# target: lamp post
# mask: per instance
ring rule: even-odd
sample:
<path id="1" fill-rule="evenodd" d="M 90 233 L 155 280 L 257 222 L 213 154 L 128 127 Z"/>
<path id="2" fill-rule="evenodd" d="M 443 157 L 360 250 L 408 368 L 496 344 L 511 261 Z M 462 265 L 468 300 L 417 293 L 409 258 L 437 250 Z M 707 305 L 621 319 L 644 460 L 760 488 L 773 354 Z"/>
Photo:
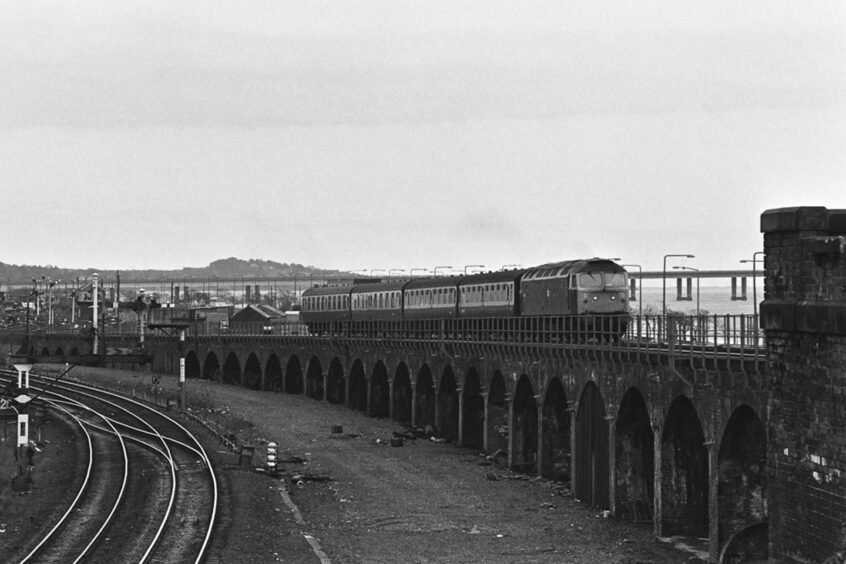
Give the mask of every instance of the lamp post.
<path id="1" fill-rule="evenodd" d="M 694 268 L 685 266 L 674 266 L 673 269 L 678 270 L 686 270 L 696 272 L 697 291 L 696 308 L 696 314 L 699 315 L 700 305 L 700 280 L 699 269 Z"/>
<path id="2" fill-rule="evenodd" d="M 622 267 L 635 267 L 639 270 L 638 283 L 638 297 L 639 311 L 638 315 L 642 317 L 642 300 L 643 302 L 642 293 L 642 269 L 641 265 L 637 264 L 623 264 Z"/>
<path id="3" fill-rule="evenodd" d="M 663 256 L 662 283 L 662 318 L 666 318 L 666 267 L 668 258 L 695 258 L 695 256 L 691 254 L 668 254 Z"/>
<path id="4" fill-rule="evenodd" d="M 502 266 L 500 270 L 503 271 L 510 269 L 514 269 L 522 267 L 522 265 L 520 264 L 506 264 Z"/>
<path id="5" fill-rule="evenodd" d="M 427 269 L 423 268 L 411 268 L 410 271 L 410 278 L 413 279 L 415 270 L 416 271 L 421 271 L 425 273 L 431 272 Z"/>
<path id="6" fill-rule="evenodd" d="M 485 267 L 485 265 L 466 265 L 464 266 L 464 270 L 463 272 L 466 277 L 468 269 L 473 268 L 477 268 L 481 269 Z"/>
<path id="7" fill-rule="evenodd" d="M 436 266 L 435 268 L 434 266 L 433 275 L 434 277 L 438 277 L 437 276 L 438 269 L 451 269 L 454 267 L 450 266 Z"/>
<path id="8" fill-rule="evenodd" d="M 372 278 L 374 277 L 373 273 L 376 272 L 384 272 L 382 273 L 388 272 L 384 269 L 370 269 L 370 277 Z"/>
<path id="9" fill-rule="evenodd" d="M 390 280 L 394 272 L 403 273 L 406 271 L 403 269 L 390 269 L 388 273 L 388 276 L 389 280 Z"/>
<path id="10" fill-rule="evenodd" d="M 753 258 L 751 259 L 740 260 L 740 263 L 752 263 L 753 292 L 753 310 L 756 321 L 755 326 L 758 327 L 757 318 L 758 314 L 757 307 L 758 307 L 756 290 L 756 262 L 763 262 L 764 258 L 758 259 L 757 256 L 766 254 L 762 251 L 758 251 L 753 253 Z"/>

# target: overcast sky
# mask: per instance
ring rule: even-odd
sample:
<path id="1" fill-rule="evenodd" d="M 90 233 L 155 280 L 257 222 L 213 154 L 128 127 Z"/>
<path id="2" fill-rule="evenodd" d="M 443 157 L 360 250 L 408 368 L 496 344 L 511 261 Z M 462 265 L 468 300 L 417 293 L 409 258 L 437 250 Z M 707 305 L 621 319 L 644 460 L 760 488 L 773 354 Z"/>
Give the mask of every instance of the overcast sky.
<path id="1" fill-rule="evenodd" d="M 758 220 L 765 209 L 794 206 L 846 207 L 846 2 L 752 1 L 417 1 L 81 1 L 0 1 L 0 262 L 114 269 L 199 267 L 223 257 L 263 259 L 350 270 L 525 265 L 589 256 L 613 257 L 659 271 L 665 253 L 695 254 L 696 258 L 677 262 L 701 269 L 736 268 L 763 246 Z"/>

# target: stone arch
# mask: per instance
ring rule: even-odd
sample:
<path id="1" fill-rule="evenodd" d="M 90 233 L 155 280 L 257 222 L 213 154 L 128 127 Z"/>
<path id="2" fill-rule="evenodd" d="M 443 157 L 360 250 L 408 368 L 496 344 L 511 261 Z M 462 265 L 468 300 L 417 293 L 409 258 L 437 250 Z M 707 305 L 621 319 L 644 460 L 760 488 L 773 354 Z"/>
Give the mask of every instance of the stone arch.
<path id="1" fill-rule="evenodd" d="M 509 431 L 509 413 L 505 381 L 500 371 L 496 371 L 493 375 L 490 382 L 487 401 L 488 405 L 487 427 L 488 445 L 488 451 L 495 454 L 499 451 L 507 454 L 509 449 L 508 437 Z"/>
<path id="2" fill-rule="evenodd" d="M 353 362 L 350 373 L 349 392 L 348 404 L 351 409 L 362 412 L 367 412 L 367 385 L 365 372 L 362 360 L 358 359 Z"/>
<path id="3" fill-rule="evenodd" d="M 207 355 L 203 364 L 202 377 L 204 379 L 214 381 L 221 381 L 222 377 L 222 373 L 219 361 L 215 353 L 210 351 Z"/>
<path id="4" fill-rule="evenodd" d="M 343 366 L 339 359 L 336 357 L 331 360 L 328 372 L 326 398 L 329 403 L 341 405 L 345 403 L 346 395 L 346 384 Z"/>
<path id="5" fill-rule="evenodd" d="M 73 347 L 70 354 L 73 356 L 77 356 L 79 355 L 79 351 L 77 347 Z"/>
<path id="6" fill-rule="evenodd" d="M 633 387 L 626 392 L 621 402 L 615 426 L 615 465 L 614 474 L 616 519 L 638 521 L 651 520 L 653 514 L 654 486 L 654 435 L 646 402 L 638 389 Z"/>
<path id="7" fill-rule="evenodd" d="M 55 356 L 59 356 L 60 357 L 64 355 L 63 348 L 60 346 L 55 349 Z"/>
<path id="8" fill-rule="evenodd" d="M 269 356 L 265 366 L 264 391 L 281 392 L 283 389 L 284 383 L 282 373 L 281 362 L 278 356 L 274 353 Z"/>
<path id="9" fill-rule="evenodd" d="M 575 430 L 576 435 L 575 446 L 576 463 L 575 474 L 575 498 L 593 507 L 607 508 L 609 504 L 609 468 L 608 423 L 605 417 L 604 403 L 597 385 L 590 380 L 583 388 L 577 411 Z"/>
<path id="10" fill-rule="evenodd" d="M 758 532 L 762 528 L 750 526 L 768 521 L 768 508 L 766 438 L 765 427 L 755 411 L 747 405 L 741 405 L 732 414 L 726 426 L 720 445 L 718 456 L 718 511 L 719 515 L 718 538 L 721 547 L 730 539 L 739 537 L 743 530 Z M 745 558 L 739 561 L 768 558 L 766 537 L 763 546 L 736 541 L 737 548 L 727 556 Z"/>
<path id="11" fill-rule="evenodd" d="M 288 361 L 285 372 L 285 393 L 292 394 L 303 394 L 303 373 L 300 361 L 298 357 L 293 354 Z"/>
<path id="12" fill-rule="evenodd" d="M 243 375 L 243 383 L 244 387 L 254 390 L 261 390 L 262 379 L 261 364 L 256 354 L 251 352 L 245 364 Z"/>
<path id="13" fill-rule="evenodd" d="M 370 392 L 369 415 L 373 417 L 382 418 L 389 417 L 390 413 L 390 388 L 387 369 L 384 363 L 380 360 L 374 366 L 370 381 Z"/>
<path id="14" fill-rule="evenodd" d="M 534 397 L 534 390 L 528 376 L 524 374 L 519 379 L 516 387 L 513 401 L 514 413 L 513 424 L 514 444 L 514 452 L 512 456 L 512 468 L 518 471 L 530 473 L 537 473 L 538 418 L 537 403 Z"/>
<path id="15" fill-rule="evenodd" d="M 45 346 L 43 346 L 41 350 L 41 355 L 44 356 L 50 356 L 50 352 L 49 347 Z"/>
<path id="16" fill-rule="evenodd" d="M 461 400 L 463 404 L 462 423 L 462 445 L 471 448 L 484 449 L 484 424 L 485 420 L 484 407 L 484 397 L 482 393 L 480 378 L 475 368 L 471 367 L 468 371 L 464 383 Z"/>
<path id="17" fill-rule="evenodd" d="M 695 409 L 689 399 L 679 395 L 672 403 L 664 425 L 661 450 L 662 500 L 662 532 L 666 535 L 684 535 L 698 537 L 707 537 L 709 533 L 708 506 L 709 490 L 709 465 L 707 448 L 704 444 L 704 435 Z"/>
<path id="18" fill-rule="evenodd" d="M 234 352 L 230 352 L 226 357 L 222 370 L 222 382 L 227 384 L 240 385 L 241 381 L 241 370 L 240 363 L 237 356 Z"/>
<path id="19" fill-rule="evenodd" d="M 450 442 L 455 442 L 458 440 L 459 418 L 459 396 L 456 385 L 454 374 L 450 366 L 445 366 L 440 379 L 437 399 L 438 403 L 438 420 L 437 431 L 440 437 Z"/>
<path id="20" fill-rule="evenodd" d="M 194 350 L 188 352 L 185 358 L 185 373 L 186 379 L 197 379 L 202 377 L 202 371 L 198 355 Z"/>
<path id="21" fill-rule="evenodd" d="M 415 420 L 417 426 L 424 429 L 428 426 L 435 427 L 435 408 L 434 383 L 430 368 L 427 364 L 424 364 L 418 373 L 416 381 L 415 407 L 416 415 Z"/>
<path id="22" fill-rule="evenodd" d="M 324 383 L 322 367 L 319 359 L 315 356 L 313 356 L 308 363 L 306 374 L 306 395 L 311 398 L 317 400 L 323 400 L 324 396 Z"/>
<path id="23" fill-rule="evenodd" d="M 410 376 L 407 365 L 402 361 L 397 367 L 394 377 L 393 390 L 393 406 L 394 410 L 393 415 L 394 420 L 402 424 L 410 425 L 412 421 L 412 390 Z"/>
<path id="24" fill-rule="evenodd" d="M 543 405 L 543 426 L 542 430 L 543 444 L 540 474 L 546 478 L 561 482 L 570 482 L 571 464 L 570 439 L 571 431 L 570 414 L 568 410 L 566 393 L 560 379 L 554 377 L 548 386 Z"/>

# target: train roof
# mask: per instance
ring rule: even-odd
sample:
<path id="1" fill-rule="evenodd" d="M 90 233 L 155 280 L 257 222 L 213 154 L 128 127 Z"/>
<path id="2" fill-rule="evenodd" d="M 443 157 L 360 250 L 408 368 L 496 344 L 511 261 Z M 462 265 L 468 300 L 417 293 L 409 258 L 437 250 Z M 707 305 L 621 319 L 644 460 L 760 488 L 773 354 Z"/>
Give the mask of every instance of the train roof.
<path id="1" fill-rule="evenodd" d="M 409 281 L 405 287 L 406 291 L 410 290 L 426 288 L 456 287 L 462 277 L 450 276 L 448 277 L 426 278 Z"/>
<path id="2" fill-rule="evenodd" d="M 537 278 L 552 277 L 559 277 L 584 272 L 598 271 L 609 272 L 626 272 L 621 266 L 609 259 L 594 257 L 595 258 L 570 260 L 544 264 L 526 270 L 523 279 L 526 280 Z"/>
<path id="3" fill-rule="evenodd" d="M 477 284 L 511 282 L 518 280 L 528 269 L 513 269 L 509 270 L 474 274 L 460 277 L 458 284 L 462 286 Z"/>
<path id="4" fill-rule="evenodd" d="M 354 286 L 350 285 L 331 285 L 327 286 L 314 286 L 305 290 L 302 295 L 306 297 L 311 296 L 336 295 L 349 295 Z"/>
<path id="5" fill-rule="evenodd" d="M 402 290 L 404 286 L 409 282 L 405 280 L 377 283 L 357 284 L 353 287 L 352 292 L 354 294 L 358 293 L 391 291 Z"/>

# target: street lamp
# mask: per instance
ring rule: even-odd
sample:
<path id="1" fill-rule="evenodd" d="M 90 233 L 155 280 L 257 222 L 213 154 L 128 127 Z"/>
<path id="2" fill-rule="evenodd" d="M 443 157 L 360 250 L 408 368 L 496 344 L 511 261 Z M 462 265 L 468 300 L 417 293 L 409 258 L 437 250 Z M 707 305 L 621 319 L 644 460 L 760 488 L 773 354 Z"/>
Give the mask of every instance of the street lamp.
<path id="1" fill-rule="evenodd" d="M 522 267 L 522 265 L 520 264 L 506 264 L 502 266 L 500 270 L 503 271 L 510 269 L 516 269 Z"/>
<path id="2" fill-rule="evenodd" d="M 637 264 L 623 264 L 622 267 L 635 267 L 639 270 L 638 283 L 638 296 L 637 296 L 639 307 L 639 316 L 642 316 L 642 304 L 643 300 L 642 293 L 642 269 L 641 265 Z"/>
<path id="3" fill-rule="evenodd" d="M 663 289 L 662 296 L 662 317 L 666 319 L 666 271 L 667 259 L 672 257 L 677 258 L 695 258 L 695 256 L 690 254 L 668 254 L 663 256 L 662 284 Z"/>
<path id="4" fill-rule="evenodd" d="M 485 265 L 465 265 L 463 274 L 466 276 L 469 268 L 479 268 L 481 269 L 485 267 Z"/>
<path id="5" fill-rule="evenodd" d="M 416 271 L 421 271 L 426 273 L 431 272 L 427 269 L 423 268 L 414 268 L 410 269 L 410 278 L 413 279 L 415 270 Z"/>
<path id="6" fill-rule="evenodd" d="M 384 269 L 370 269 L 370 277 L 372 278 L 374 277 L 373 273 L 376 272 L 388 272 Z"/>
<path id="7" fill-rule="evenodd" d="M 753 258 L 751 259 L 740 260 L 739 263 L 752 263 L 753 292 L 753 309 L 754 315 L 757 321 L 758 312 L 756 307 L 758 307 L 756 289 L 756 263 L 760 261 L 760 262 L 764 262 L 764 258 L 758 259 L 757 256 L 766 254 L 762 251 L 758 251 L 753 253 Z M 756 320 L 756 329 L 758 325 Z"/>
<path id="8" fill-rule="evenodd" d="M 403 269 L 390 269 L 388 273 L 388 277 L 390 281 L 391 278 L 393 273 L 396 272 L 400 273 L 404 273 L 406 271 Z"/>
<path id="9" fill-rule="evenodd" d="M 700 307 L 700 280 L 699 269 L 694 268 L 685 266 L 674 266 L 673 269 L 678 270 L 687 270 L 696 272 L 697 291 L 696 308 L 696 314 L 699 315 Z"/>
<path id="10" fill-rule="evenodd" d="M 433 271 L 433 276 L 436 277 L 437 277 L 437 273 L 438 269 L 451 269 L 454 267 L 450 266 L 436 266 Z"/>

